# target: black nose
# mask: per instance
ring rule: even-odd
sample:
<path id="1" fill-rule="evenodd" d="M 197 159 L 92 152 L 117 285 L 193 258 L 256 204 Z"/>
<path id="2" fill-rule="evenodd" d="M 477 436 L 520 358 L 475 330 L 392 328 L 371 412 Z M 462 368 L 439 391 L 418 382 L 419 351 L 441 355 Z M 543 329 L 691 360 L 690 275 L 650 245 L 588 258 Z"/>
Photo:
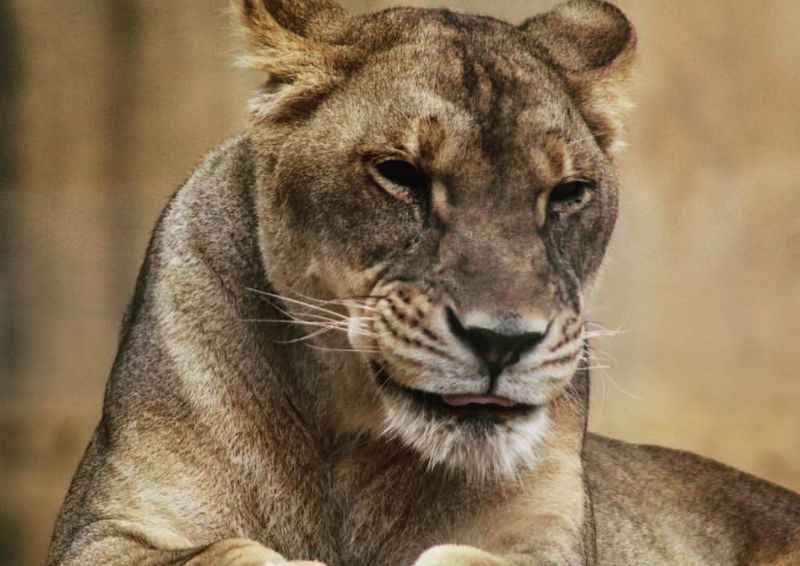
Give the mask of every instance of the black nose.
<path id="1" fill-rule="evenodd" d="M 544 338 L 545 333 L 534 332 L 517 334 L 502 334 L 485 328 L 475 327 L 464 327 L 458 317 L 451 308 L 447 308 L 447 322 L 452 333 L 466 345 L 485 363 L 492 381 L 507 367 L 517 363 L 522 355 L 536 346 Z"/>

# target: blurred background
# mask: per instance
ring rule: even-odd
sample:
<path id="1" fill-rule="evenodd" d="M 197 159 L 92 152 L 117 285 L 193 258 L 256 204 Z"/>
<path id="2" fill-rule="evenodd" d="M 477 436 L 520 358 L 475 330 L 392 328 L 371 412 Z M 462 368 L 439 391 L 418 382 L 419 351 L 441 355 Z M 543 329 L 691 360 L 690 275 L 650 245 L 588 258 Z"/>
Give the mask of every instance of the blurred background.
<path id="1" fill-rule="evenodd" d="M 694 450 L 800 491 L 800 56 L 800 4 L 791 0 L 748 1 L 619 0 L 639 30 L 641 55 L 627 152 L 620 162 L 623 172 L 622 213 L 593 313 L 595 321 L 623 333 L 597 342 L 598 364 L 609 368 L 595 371 L 592 429 L 622 438 Z M 5 0 L 0 7 L 0 407 L 0 565 L 42 564 L 61 499 L 100 413 L 104 384 L 115 353 L 118 329 L 152 227 L 161 207 L 206 151 L 244 126 L 246 98 L 260 80 L 256 73 L 236 70 L 231 63 L 237 48 L 225 0 L 127 0 L 85 1 Z M 556 4 L 547 0 L 460 0 L 437 1 L 401 2 L 481 12 L 516 21 Z M 388 1 L 349 0 L 342 3 L 358 12 L 386 7 Z"/>

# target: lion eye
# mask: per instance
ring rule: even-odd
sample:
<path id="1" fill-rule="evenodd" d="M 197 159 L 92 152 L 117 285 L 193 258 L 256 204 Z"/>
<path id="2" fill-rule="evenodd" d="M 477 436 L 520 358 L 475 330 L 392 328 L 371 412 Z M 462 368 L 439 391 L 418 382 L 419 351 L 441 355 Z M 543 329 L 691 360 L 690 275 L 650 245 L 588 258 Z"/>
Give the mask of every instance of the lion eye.
<path id="1" fill-rule="evenodd" d="M 561 183 L 552 189 L 549 196 L 548 206 L 551 211 L 558 213 L 567 213 L 576 210 L 585 204 L 591 197 L 591 192 L 595 186 L 593 182 L 584 180 L 569 180 Z"/>
<path id="2" fill-rule="evenodd" d="M 376 181 L 381 187 L 392 195 L 403 200 L 408 200 L 422 196 L 427 191 L 429 180 L 416 166 L 409 162 L 401 159 L 389 158 L 373 163 L 373 175 Z"/>

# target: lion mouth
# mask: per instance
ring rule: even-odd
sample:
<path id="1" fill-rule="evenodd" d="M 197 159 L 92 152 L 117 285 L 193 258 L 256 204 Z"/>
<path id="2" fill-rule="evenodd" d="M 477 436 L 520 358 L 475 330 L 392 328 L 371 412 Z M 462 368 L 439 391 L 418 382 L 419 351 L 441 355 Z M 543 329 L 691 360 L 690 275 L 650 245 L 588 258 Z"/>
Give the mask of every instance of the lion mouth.
<path id="1" fill-rule="evenodd" d="M 512 418 L 529 415 L 541 408 L 537 405 L 518 403 L 510 399 L 493 395 L 465 394 L 437 394 L 407 387 L 396 382 L 388 374 L 385 369 L 377 364 L 373 363 L 374 374 L 379 386 L 388 389 L 413 402 L 419 409 L 443 417 L 453 417 L 459 420 L 487 419 L 496 422 L 500 422 Z"/>
<path id="2" fill-rule="evenodd" d="M 453 407 L 462 407 L 472 405 L 495 405 L 500 407 L 509 408 L 515 407 L 517 403 L 510 399 L 502 397 L 490 395 L 460 394 L 441 395 L 442 400 L 447 404 Z"/>

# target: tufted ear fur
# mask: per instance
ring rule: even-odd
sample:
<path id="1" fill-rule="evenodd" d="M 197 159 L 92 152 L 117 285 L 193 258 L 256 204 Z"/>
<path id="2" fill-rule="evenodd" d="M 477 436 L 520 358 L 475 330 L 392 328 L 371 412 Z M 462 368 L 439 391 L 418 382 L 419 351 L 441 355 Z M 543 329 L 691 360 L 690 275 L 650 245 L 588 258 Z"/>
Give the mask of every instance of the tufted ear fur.
<path id="1" fill-rule="evenodd" d="M 251 103 L 251 108 L 257 121 L 285 119 L 303 111 L 324 96 L 343 76 L 348 67 L 357 60 L 359 54 L 353 46 L 336 44 L 336 37 L 341 35 L 348 22 L 348 16 L 342 8 L 330 0 L 238 0 L 239 10 L 247 41 L 247 51 L 240 60 L 241 65 L 267 72 L 268 80 Z"/>
<path id="2" fill-rule="evenodd" d="M 521 29 L 529 34 L 535 49 L 563 76 L 572 95 L 600 146 L 607 154 L 612 155 L 625 146 L 621 138 L 624 117 L 631 104 L 627 96 L 628 85 L 636 48 L 636 36 L 634 28 L 620 10 L 607 2 L 596 0 L 571 0 L 548 12 L 532 18 L 522 24 Z"/>

